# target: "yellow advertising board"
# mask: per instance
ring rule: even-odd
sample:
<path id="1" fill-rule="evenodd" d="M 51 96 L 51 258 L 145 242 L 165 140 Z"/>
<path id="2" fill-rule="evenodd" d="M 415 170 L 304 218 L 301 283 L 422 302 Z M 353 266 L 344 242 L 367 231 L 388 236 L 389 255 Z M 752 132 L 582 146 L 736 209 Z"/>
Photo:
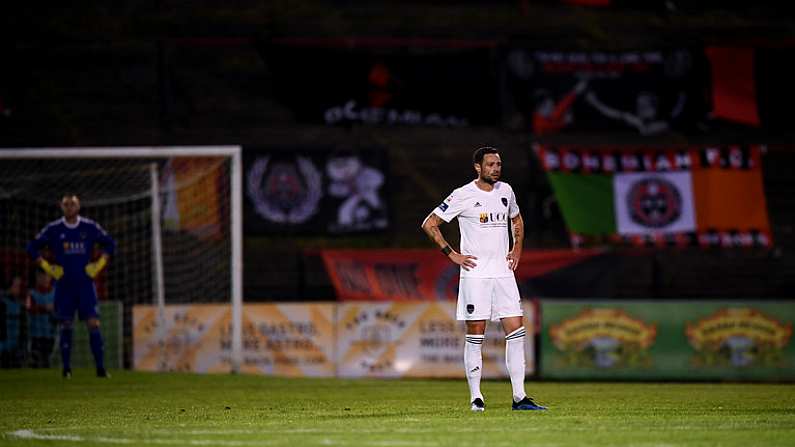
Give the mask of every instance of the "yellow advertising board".
<path id="1" fill-rule="evenodd" d="M 329 377 L 335 375 L 334 354 L 334 304 L 249 304 L 243 306 L 243 359 L 242 372 L 294 377 Z"/>
<path id="2" fill-rule="evenodd" d="M 339 377 L 437 377 L 464 378 L 463 357 L 465 325 L 455 319 L 455 303 L 451 301 L 430 302 L 426 301 L 411 302 L 351 302 L 339 304 L 337 312 L 337 372 Z M 505 347 L 504 334 L 499 324 L 492 322 L 488 326 L 483 351 L 483 377 L 506 377 L 504 354 Z M 525 345 L 527 373 L 531 374 L 534 370 L 533 339 L 529 337 Z M 529 334 L 533 333 L 533 313 L 531 303 L 525 303 L 525 324 Z"/>
<path id="3" fill-rule="evenodd" d="M 242 372 L 291 377 L 430 377 L 463 378 L 464 323 L 455 320 L 455 302 L 402 301 L 398 302 L 360 302 L 317 304 L 243 304 L 243 357 Z M 133 369 L 153 371 L 181 371 L 207 373 L 230 372 L 231 335 L 230 330 L 231 309 L 229 305 L 206 304 L 202 305 L 166 305 L 161 327 L 157 307 L 149 305 L 134 306 L 133 313 Z M 484 378 L 507 377 L 504 359 L 504 334 L 499 323 L 489 322 L 483 349 Z M 534 349 L 531 336 L 525 342 L 527 374 L 534 372 Z M 534 312 L 530 302 L 525 304 L 525 325 L 529 334 L 533 333 Z"/>
<path id="4" fill-rule="evenodd" d="M 225 349 L 221 346 L 222 334 L 228 330 L 231 311 L 230 305 L 166 305 L 161 325 L 157 306 L 138 306 L 133 308 L 133 368 L 139 370 L 162 371 L 227 372 L 231 370 L 226 350 L 226 362 L 222 359 Z"/>
<path id="5" fill-rule="evenodd" d="M 243 372 L 295 377 L 310 376 L 334 376 L 334 304 L 244 304 L 243 309 Z M 133 312 L 134 369 L 154 371 L 230 372 L 231 333 L 230 329 L 231 309 L 229 305 L 202 305 L 166 305 L 161 328 L 157 306 L 135 306 Z"/>

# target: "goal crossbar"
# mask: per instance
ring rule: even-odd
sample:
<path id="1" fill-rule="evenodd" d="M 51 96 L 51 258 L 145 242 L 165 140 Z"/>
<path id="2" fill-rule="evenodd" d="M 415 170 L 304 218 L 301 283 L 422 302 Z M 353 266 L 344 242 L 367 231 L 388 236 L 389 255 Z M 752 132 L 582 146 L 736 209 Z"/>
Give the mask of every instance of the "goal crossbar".
<path id="1" fill-rule="evenodd" d="M 0 149 L 0 158 L 7 159 L 52 158 L 164 158 L 184 156 L 219 156 L 240 157 L 241 148 L 237 146 L 210 146 L 204 147 L 198 146 L 194 147 L 188 146 L 170 146 L 168 147 L 68 147 L 61 148 L 57 147 L 37 148 L 6 148 Z"/>

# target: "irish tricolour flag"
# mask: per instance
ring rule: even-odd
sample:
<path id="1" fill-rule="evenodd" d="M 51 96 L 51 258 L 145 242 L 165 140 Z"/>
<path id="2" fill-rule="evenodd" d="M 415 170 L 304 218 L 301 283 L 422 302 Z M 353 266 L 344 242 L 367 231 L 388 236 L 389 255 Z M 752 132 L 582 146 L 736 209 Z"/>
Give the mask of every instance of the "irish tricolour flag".
<path id="1" fill-rule="evenodd" d="M 762 180 L 760 147 L 731 146 L 678 149 L 595 149 L 537 146 L 535 151 L 547 173 L 561 211 L 576 245 L 593 241 L 627 242 L 638 245 L 771 246 L 771 239 Z"/>

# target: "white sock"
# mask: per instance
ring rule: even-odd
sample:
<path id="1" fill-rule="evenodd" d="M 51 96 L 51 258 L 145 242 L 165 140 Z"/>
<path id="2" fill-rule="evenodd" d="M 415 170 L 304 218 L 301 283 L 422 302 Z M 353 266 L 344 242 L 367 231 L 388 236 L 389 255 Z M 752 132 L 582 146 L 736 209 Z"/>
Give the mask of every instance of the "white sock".
<path id="1" fill-rule="evenodd" d="M 470 402 L 477 398 L 483 399 L 480 388 L 482 372 L 482 344 L 486 335 L 473 335 L 467 334 L 465 338 L 464 361 L 465 370 L 471 396 Z"/>
<path id="2" fill-rule="evenodd" d="M 518 402 L 526 396 L 524 387 L 525 371 L 525 359 L 524 344 L 526 332 L 525 327 L 520 327 L 506 336 L 506 354 L 505 352 L 506 365 L 510 378 L 512 387 L 513 399 Z"/>

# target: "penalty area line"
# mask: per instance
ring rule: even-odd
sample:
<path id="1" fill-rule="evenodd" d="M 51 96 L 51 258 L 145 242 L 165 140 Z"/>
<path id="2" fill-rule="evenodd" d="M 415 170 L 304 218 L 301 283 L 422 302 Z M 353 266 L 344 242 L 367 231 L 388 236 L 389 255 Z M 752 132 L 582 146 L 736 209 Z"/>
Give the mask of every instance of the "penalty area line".
<path id="1" fill-rule="evenodd" d="M 246 446 L 267 446 L 273 443 L 265 441 L 235 441 L 203 439 L 171 439 L 153 438 L 145 439 L 115 438 L 106 436 L 96 437 L 87 437 L 69 434 L 50 434 L 38 433 L 32 430 L 27 429 L 23 429 L 5 433 L 6 437 L 14 438 L 22 440 L 33 440 L 79 442 L 91 442 L 115 444 L 144 444 L 167 445 L 196 445 L 200 446 L 209 445 L 216 445 L 233 447 Z"/>

